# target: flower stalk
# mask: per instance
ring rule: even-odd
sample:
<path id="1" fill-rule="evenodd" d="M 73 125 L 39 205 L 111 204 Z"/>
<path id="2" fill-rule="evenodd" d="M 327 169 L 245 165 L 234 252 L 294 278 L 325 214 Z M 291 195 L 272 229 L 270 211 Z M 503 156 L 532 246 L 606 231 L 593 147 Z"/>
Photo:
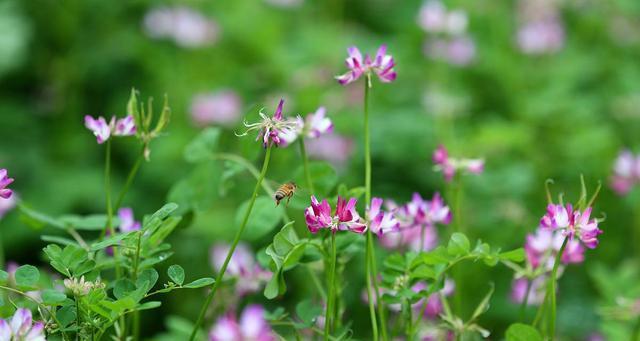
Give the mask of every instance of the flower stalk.
<path id="1" fill-rule="evenodd" d="M 308 188 L 311 192 L 311 193 L 315 193 L 315 191 L 310 171 L 309 164 L 304 141 L 304 136 L 299 137 L 299 144 L 301 156 L 303 160 L 303 166 L 306 179 Z"/>
<path id="2" fill-rule="evenodd" d="M 257 197 L 259 190 L 266 175 L 271 155 L 271 144 L 266 149 L 266 151 L 261 172 L 257 181 L 246 212 L 242 221 L 241 225 L 236 234 L 229 250 L 229 251 L 212 287 L 211 291 L 207 297 L 203 306 L 202 307 L 191 334 L 189 340 L 193 341 L 202 323 L 207 310 L 221 282 L 233 254 L 239 242 L 243 232 L 246 226 Z"/>
<path id="3" fill-rule="evenodd" d="M 330 268 L 328 276 L 328 286 L 329 290 L 325 314 L 324 339 L 325 341 L 329 340 L 330 333 L 333 326 L 335 322 L 335 310 L 334 306 L 335 302 L 335 278 L 336 266 L 337 250 L 335 238 L 335 232 L 331 230 L 331 253 Z"/>

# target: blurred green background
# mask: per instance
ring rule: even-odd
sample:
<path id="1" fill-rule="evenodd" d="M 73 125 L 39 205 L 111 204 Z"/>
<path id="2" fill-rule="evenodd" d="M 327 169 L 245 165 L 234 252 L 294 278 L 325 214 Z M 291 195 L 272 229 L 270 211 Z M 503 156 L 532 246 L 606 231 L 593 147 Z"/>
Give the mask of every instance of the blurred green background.
<path id="1" fill-rule="evenodd" d="M 419 17 L 422 1 L 354 0 L 187 1 L 182 2 L 66 0 L 0 1 L 0 166 L 16 179 L 12 187 L 26 204 L 54 215 L 65 213 L 90 214 L 104 211 L 103 178 L 103 148 L 83 125 L 83 115 L 123 115 L 131 87 L 155 98 L 157 111 L 163 94 L 168 94 L 173 114 L 168 133 L 152 143 L 151 162 L 145 163 L 124 205 L 133 207 L 138 219 L 163 205 L 173 185 L 185 177 L 201 183 L 207 200 L 194 211 L 192 223 L 171 236 L 175 251 L 172 262 L 184 265 L 189 275 L 212 275 L 208 250 L 215 241 L 228 240 L 233 235 L 235 210 L 250 194 L 253 180 L 245 173 L 221 185 L 221 169 L 200 170 L 183 159 L 183 150 L 205 125 L 192 119 L 197 95 L 235 93 L 232 119 L 224 125 L 220 149 L 257 161 L 262 148 L 251 137 L 237 138 L 243 116 L 254 119 L 260 107 L 272 113 L 280 97 L 286 98 L 285 115 L 307 114 L 323 104 L 351 153 L 333 161 L 337 175 L 328 180 L 329 188 L 345 182 L 349 187 L 362 186 L 362 82 L 342 88 L 332 77 L 345 71 L 346 48 L 354 44 L 371 54 L 384 42 L 397 62 L 398 80 L 391 84 L 375 83 L 372 92 L 373 193 L 378 196 L 406 202 L 414 190 L 429 198 L 436 191 L 445 192 L 441 174 L 432 171 L 431 152 L 442 142 L 454 155 L 486 158 L 485 174 L 465 178 L 464 220 L 470 235 L 506 249 L 523 246 L 525 234 L 534 230 L 545 207 L 544 180 L 554 178 L 553 190 L 576 200 L 582 173 L 591 189 L 604 183 L 594 212 L 606 215 L 599 248 L 587 251 L 585 264 L 568 267 L 560 283 L 559 332 L 579 340 L 602 326 L 596 307 L 604 301 L 590 275 L 599 263 L 611 269 L 640 253 L 637 241 L 639 193 L 620 198 L 607 185 L 615 157 L 621 148 L 637 149 L 640 118 L 640 2 L 633 0 L 598 1 L 594 0 L 537 1 L 445 1 L 446 9 L 465 11 L 469 23 L 462 33 L 431 32 L 421 27 Z M 504 267 L 488 271 L 472 264 L 463 269 L 475 283 L 496 283 L 492 309 L 482 318 L 482 325 L 501 334 L 519 308 L 508 300 L 512 273 Z M 6 259 L 21 263 L 41 263 L 41 232 L 26 227 L 15 210 L 0 221 Z M 202 291 L 167 296 L 158 316 L 144 316 L 147 336 L 163 330 L 164 317 L 175 314 L 194 320 L 202 300 Z M 353 319 L 356 336 L 367 335 L 368 323 L 365 307 L 359 300 L 363 276 L 352 276 L 347 286 L 348 319 Z M 139 149 L 133 139 L 114 140 L 114 187 L 120 189 Z M 276 149 L 268 177 L 277 183 L 292 179 L 300 165 L 297 148 Z M 289 292 L 282 300 L 266 303 L 270 307 L 292 304 L 309 292 L 303 271 L 287 274 Z M 466 286 L 470 310 L 489 285 Z M 459 50 L 453 44 L 433 53 L 432 43 L 452 44 L 460 36 L 472 42 Z M 251 242 L 256 251 L 269 243 L 272 233 Z M 364 270 L 361 258 L 348 263 L 358 274 Z M 302 223 L 302 210 L 291 207 L 288 214 Z M 522 37 L 527 24 L 535 24 L 530 37 Z M 259 292 L 249 300 L 264 302 Z"/>

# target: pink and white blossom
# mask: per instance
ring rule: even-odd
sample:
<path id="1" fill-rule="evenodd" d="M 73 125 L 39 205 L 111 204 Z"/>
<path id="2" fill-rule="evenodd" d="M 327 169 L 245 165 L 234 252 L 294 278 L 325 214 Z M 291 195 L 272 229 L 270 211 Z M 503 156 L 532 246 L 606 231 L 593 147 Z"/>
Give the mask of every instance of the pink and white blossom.
<path id="1" fill-rule="evenodd" d="M 134 214 L 132 208 L 120 208 L 118 211 L 118 217 L 120 221 L 119 229 L 122 233 L 126 233 L 138 230 L 141 228 L 141 224 L 139 221 L 135 221 Z"/>
<path id="2" fill-rule="evenodd" d="M 136 128 L 134 119 L 132 115 L 127 115 L 126 117 L 116 120 L 115 125 L 113 129 L 113 136 L 132 136 L 136 134 Z"/>
<path id="3" fill-rule="evenodd" d="M 388 83 L 394 81 L 397 75 L 394 69 L 395 63 L 393 57 L 386 53 L 387 49 L 386 45 L 381 45 L 373 59 L 368 54 L 363 57 L 361 53 L 357 47 L 352 46 L 347 49 L 348 56 L 345 63 L 350 71 L 335 77 L 341 85 L 346 85 L 359 79 L 362 75 L 366 75 L 368 87 L 371 87 L 371 78 L 373 74 L 377 75 L 379 80 L 384 83 Z"/>
<path id="4" fill-rule="evenodd" d="M 178 45 L 185 48 L 197 48 L 213 44 L 218 40 L 220 33 L 220 28 L 216 22 L 191 8 L 184 6 L 169 7 L 163 6 L 152 9 L 145 15 L 143 25 L 146 32 L 149 36 L 155 39 L 168 39 L 172 40 Z"/>
<path id="5" fill-rule="evenodd" d="M 16 197 L 18 196 L 14 193 L 13 195 L 6 199 L 0 199 L 0 219 L 6 214 L 10 211 L 16 206 L 17 201 Z"/>
<path id="6" fill-rule="evenodd" d="M 232 126 L 240 119 L 241 115 L 242 102 L 239 96 L 233 90 L 222 90 L 218 92 L 198 94 L 192 99 L 190 111 L 193 122 L 198 126 L 203 126 L 211 124 L 225 126 Z"/>
<path id="7" fill-rule="evenodd" d="M 367 215 L 367 221 L 369 221 L 369 227 L 374 234 L 381 236 L 389 232 L 398 230 L 400 226 L 400 223 L 391 212 L 386 212 L 380 209 L 383 203 L 383 199 L 375 197 L 371 199 L 371 204 L 368 208 L 366 213 Z"/>
<path id="8" fill-rule="evenodd" d="M 463 158 L 454 158 L 450 156 L 447 150 L 443 145 L 439 145 L 434 152 L 432 156 L 432 159 L 435 164 L 434 169 L 443 173 L 446 182 L 451 181 L 457 172 L 461 171 L 477 175 L 482 173 L 484 170 L 484 159 L 477 158 L 473 159 Z"/>
<path id="9" fill-rule="evenodd" d="M 541 266 L 545 266 L 547 270 L 551 270 L 557 254 L 561 247 L 565 237 L 560 231 L 555 231 L 539 228 L 534 234 L 530 234 L 526 236 L 525 250 L 528 262 L 535 268 Z M 577 239 L 568 241 L 562 256 L 561 260 L 563 264 L 576 263 L 580 263 L 584 261 L 584 247 Z"/>
<path id="10" fill-rule="evenodd" d="M 569 240 L 573 240 L 575 236 L 587 247 L 592 249 L 598 246 L 598 235 L 604 232 L 598 228 L 598 219 L 590 219 L 592 208 L 588 207 L 582 212 L 576 209 L 569 203 L 564 206 L 560 205 L 549 204 L 547 208 L 547 213 L 541 218 L 540 225 L 543 228 L 562 231 L 563 235 L 569 237 Z"/>
<path id="11" fill-rule="evenodd" d="M 543 303 L 546 288 L 547 278 L 546 276 L 539 276 L 531 281 L 526 278 L 522 278 L 514 279 L 512 283 L 512 288 L 510 297 L 512 301 L 518 304 L 523 303 L 529 284 L 530 283 L 527 305 L 531 306 L 533 305 L 538 306 Z"/>
<path id="12" fill-rule="evenodd" d="M 319 107 L 315 113 L 309 113 L 304 120 L 299 116 L 292 120 L 294 123 L 294 128 L 281 132 L 279 136 L 284 146 L 292 143 L 297 139 L 301 137 L 311 139 L 315 139 L 325 134 L 331 133 L 333 130 L 333 123 L 326 115 L 326 109 L 323 107 Z"/>
<path id="13" fill-rule="evenodd" d="M 225 274 L 225 278 L 236 278 L 236 293 L 241 296 L 259 291 L 262 286 L 271 278 L 272 272 L 264 269 L 257 263 L 254 254 L 246 244 L 240 242 L 237 246 L 230 260 Z M 223 265 L 225 259 L 230 249 L 230 245 L 224 244 L 216 244 L 211 249 L 210 256 L 210 260 L 215 271 L 220 271 Z"/>
<path id="14" fill-rule="evenodd" d="M 116 117 L 112 117 L 108 124 L 105 118 L 101 116 L 95 119 L 87 114 L 84 119 L 85 123 L 85 127 L 92 131 L 96 138 L 98 143 L 101 144 L 108 140 L 112 136 L 132 136 L 136 134 L 136 128 L 133 116 L 129 115 L 117 120 Z"/>
<path id="15" fill-rule="evenodd" d="M 0 198 L 6 200 L 10 199 L 13 193 L 14 192 L 10 189 L 6 187 L 13 183 L 14 179 L 8 177 L 8 173 L 6 169 L 0 169 Z"/>
<path id="16" fill-rule="evenodd" d="M 0 341 L 46 341 L 44 330 L 44 322 L 33 322 L 32 318 L 32 314 L 30 310 L 23 308 L 18 308 L 15 312 L 11 320 L 0 319 Z"/>
<path id="17" fill-rule="evenodd" d="M 346 230 L 358 233 L 364 233 L 367 227 L 363 220 L 358 213 L 355 208 L 357 200 L 353 197 L 347 201 L 339 195 L 335 212 L 332 216 L 331 207 L 326 199 L 319 203 L 315 196 L 311 196 L 311 205 L 305 211 L 305 220 L 308 227 L 312 233 L 316 233 L 321 229 L 328 228 L 334 233 L 340 230 Z"/>
<path id="18" fill-rule="evenodd" d="M 282 136 L 286 135 L 299 128 L 299 124 L 298 120 L 294 119 L 283 118 L 282 111 L 283 111 L 284 99 L 281 99 L 272 117 L 269 117 L 260 110 L 259 114 L 262 120 L 260 122 L 248 124 L 245 120 L 244 124 L 247 129 L 246 131 L 238 136 L 245 136 L 250 132 L 255 130 L 259 131 L 256 140 L 262 140 L 263 147 L 266 148 L 272 146 L 279 147 L 282 143 L 284 147 L 287 143 L 282 140 Z"/>
<path id="19" fill-rule="evenodd" d="M 245 308 L 240 317 L 240 321 L 238 321 L 233 313 L 228 313 L 218 319 L 210 331 L 209 336 L 209 341 L 275 341 L 276 337 L 265 318 L 265 312 L 263 307 L 258 305 L 250 305 Z"/>
<path id="20" fill-rule="evenodd" d="M 349 160 L 354 150 L 354 142 L 351 138 L 336 134 L 330 134 L 328 135 L 322 135 L 316 139 L 312 139 L 305 142 L 305 147 L 310 158 L 325 160 L 338 167 L 344 166 Z"/>
<path id="21" fill-rule="evenodd" d="M 627 194 L 636 183 L 640 182 L 640 156 L 635 156 L 630 150 L 623 150 L 618 156 L 614 164 L 613 174 L 610 183 L 612 188 L 617 194 L 622 195 Z"/>
<path id="22" fill-rule="evenodd" d="M 556 15 L 545 18 L 541 18 L 524 23 L 519 29 L 517 35 L 517 40 L 518 46 L 523 53 L 534 55 L 555 53 L 563 47 L 565 40 L 565 35 L 564 28 Z"/>

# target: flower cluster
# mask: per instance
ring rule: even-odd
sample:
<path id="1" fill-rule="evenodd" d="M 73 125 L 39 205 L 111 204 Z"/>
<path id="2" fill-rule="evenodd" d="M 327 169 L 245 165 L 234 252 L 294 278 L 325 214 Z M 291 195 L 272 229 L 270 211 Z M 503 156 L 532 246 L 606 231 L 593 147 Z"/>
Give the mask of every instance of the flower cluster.
<path id="1" fill-rule="evenodd" d="M 305 145 L 309 157 L 329 161 L 337 167 L 342 167 L 350 158 L 354 150 L 354 144 L 353 139 L 335 133 L 328 135 L 323 135 L 315 139 L 309 140 Z"/>
<path id="2" fill-rule="evenodd" d="M 335 212 L 332 216 L 331 207 L 326 199 L 319 203 L 315 196 L 311 196 L 311 205 L 305 211 L 305 220 L 309 230 L 313 233 L 317 233 L 321 229 L 329 228 L 334 233 L 339 230 L 347 230 L 358 233 L 364 233 L 367 227 L 363 220 L 358 213 L 355 208 L 357 201 L 354 197 L 347 201 L 339 195 Z"/>
<path id="3" fill-rule="evenodd" d="M 441 293 L 448 297 L 454 293 L 455 287 L 454 280 L 446 279 L 443 288 L 439 291 L 417 301 L 411 305 L 414 315 L 422 313 L 427 319 L 437 319 L 439 315 L 443 312 L 443 305 L 439 293 Z M 393 288 L 381 288 L 382 294 L 387 294 L 395 297 L 399 291 L 405 286 L 408 279 L 406 276 L 401 276 L 396 278 L 396 281 Z M 424 282 L 418 282 L 409 289 L 415 293 L 418 293 L 427 289 L 427 284 Z M 388 305 L 390 310 L 397 313 L 401 311 L 401 303 L 393 303 Z M 362 299 L 368 304 L 368 297 L 365 290 L 362 294 Z M 421 312 L 424 306 L 425 310 Z M 375 300 L 375 296 L 371 298 Z"/>
<path id="4" fill-rule="evenodd" d="M 303 120 L 299 115 L 295 121 L 296 125 L 294 129 L 281 132 L 279 136 L 284 145 L 290 144 L 300 137 L 303 138 L 316 139 L 325 134 L 333 132 L 333 123 L 326 115 L 326 109 L 323 107 L 319 107 L 315 113 L 309 113 Z"/>
<path id="5" fill-rule="evenodd" d="M 44 322 L 33 322 L 31 310 L 23 308 L 18 308 L 14 314 L 10 321 L 0 319 L 0 341 L 46 341 L 44 330 Z"/>
<path id="6" fill-rule="evenodd" d="M 272 276 L 271 272 L 262 268 L 255 260 L 254 255 L 246 244 L 240 243 L 237 246 L 231 258 L 225 273 L 225 278 L 237 278 L 236 285 L 236 293 L 240 296 L 251 293 L 257 292 Z M 216 272 L 222 268 L 225 258 L 231 246 L 224 244 L 218 244 L 211 247 L 210 260 Z"/>
<path id="7" fill-rule="evenodd" d="M 341 85 L 346 85 L 357 80 L 363 75 L 366 77 L 368 86 L 371 87 L 371 80 L 372 74 L 376 74 L 381 82 L 388 83 L 394 81 L 397 75 L 394 69 L 395 63 L 392 56 L 386 54 L 387 46 L 383 45 L 378 48 L 375 58 L 372 59 L 367 53 L 364 58 L 358 48 L 354 46 L 347 48 L 348 56 L 345 63 L 350 71 L 335 77 Z"/>
<path id="8" fill-rule="evenodd" d="M 128 233 L 128 232 L 140 230 L 141 226 L 140 222 L 135 220 L 133 210 L 130 208 L 120 208 L 118 211 L 118 217 L 120 221 L 119 230 L 123 233 Z"/>
<path id="9" fill-rule="evenodd" d="M 587 247 L 593 249 L 598 245 L 598 237 L 603 231 L 598 228 L 598 219 L 590 219 L 592 208 L 589 207 L 582 211 L 573 208 L 572 204 L 561 205 L 549 204 L 547 208 L 547 213 L 541 218 L 540 227 L 543 228 L 562 231 L 564 236 L 568 236 L 570 241 L 576 237 Z"/>
<path id="10" fill-rule="evenodd" d="M 112 117 L 108 124 L 105 118 L 100 116 L 96 119 L 86 114 L 85 119 L 85 127 L 91 130 L 96 137 L 98 143 L 101 144 L 108 140 L 112 136 L 131 136 L 136 134 L 136 127 L 133 116 L 129 115 L 123 118 L 119 119 Z"/>
<path id="11" fill-rule="evenodd" d="M 526 296 L 528 295 L 527 305 L 533 305 L 537 306 L 543 303 L 546 288 L 547 276 L 543 275 L 531 279 L 528 279 L 524 277 L 514 279 L 512 283 L 511 295 L 510 297 L 513 302 L 520 304 L 524 302 Z"/>
<path id="12" fill-rule="evenodd" d="M 419 193 L 414 193 L 411 201 L 402 206 L 398 206 L 391 201 L 387 201 L 387 206 L 391 211 L 399 223 L 398 228 L 391 231 L 392 233 L 385 234 L 380 237 L 380 241 L 383 246 L 391 249 L 408 247 L 412 250 L 420 250 L 422 245 L 422 250 L 428 250 L 433 248 L 437 242 L 437 232 L 435 228 L 435 224 L 450 224 L 452 217 L 451 210 L 445 203 L 439 193 L 435 193 L 432 200 L 424 200 Z"/>
<path id="13" fill-rule="evenodd" d="M 519 48 L 523 53 L 532 55 L 549 54 L 557 52 L 563 47 L 565 40 L 565 33 L 558 9 L 553 1 L 522 0 L 518 10 L 520 18 L 520 27 L 517 33 L 517 43 Z"/>
<path id="14" fill-rule="evenodd" d="M 472 159 L 456 158 L 450 157 L 447 150 L 443 145 L 439 145 L 433 154 L 432 158 L 435 165 L 435 171 L 442 171 L 447 182 L 451 181 L 458 171 L 465 171 L 474 174 L 481 174 L 484 170 L 484 159 Z"/>
<path id="15" fill-rule="evenodd" d="M 160 7 L 153 9 L 144 16 L 144 29 L 149 36 L 156 39 L 164 38 L 173 40 L 177 45 L 187 48 L 196 48 L 214 43 L 218 38 L 220 29 L 217 24 L 200 13 L 190 8 L 183 6 L 175 7 Z"/>
<path id="16" fill-rule="evenodd" d="M 12 190 L 6 187 L 12 183 L 13 183 L 14 179 L 8 177 L 8 173 L 6 169 L 0 169 L 0 198 L 4 199 L 8 199 L 12 196 L 13 192 Z"/>
<path id="17" fill-rule="evenodd" d="M 623 150 L 618 156 L 615 162 L 610 184 L 613 190 L 620 195 L 623 195 L 629 192 L 636 183 L 640 182 L 640 156 L 634 156 L 632 152 L 628 150 Z"/>
<path id="18" fill-rule="evenodd" d="M 534 234 L 527 235 L 524 249 L 525 249 L 527 260 L 534 269 L 540 266 L 545 266 L 546 270 L 551 271 L 555 258 L 561 247 L 564 240 L 563 234 L 558 231 L 553 231 L 546 229 L 539 228 Z M 581 263 L 584 259 L 584 248 L 578 240 L 569 240 L 567 244 L 561 258 L 562 263 L 566 264 L 573 263 Z"/>
<path id="19" fill-rule="evenodd" d="M 264 149 L 273 145 L 277 147 L 284 143 L 282 136 L 286 136 L 297 130 L 299 126 L 299 121 L 296 119 L 283 118 L 282 111 L 283 111 L 284 99 L 281 99 L 272 117 L 269 117 L 260 110 L 259 114 L 262 119 L 262 121 L 255 123 L 247 123 L 245 120 L 244 124 L 247 129 L 246 131 L 238 136 L 245 136 L 250 132 L 255 130 L 259 131 L 256 140 L 262 139 Z"/>
<path id="20" fill-rule="evenodd" d="M 383 199 L 375 197 L 371 201 L 371 205 L 367 208 L 366 215 L 369 226 L 371 232 L 379 236 L 382 236 L 389 232 L 397 232 L 400 227 L 400 223 L 392 212 L 386 212 L 381 209 L 383 203 Z"/>
<path id="21" fill-rule="evenodd" d="M 75 295 L 80 296 L 84 296 L 89 294 L 92 290 L 99 289 L 105 289 L 105 283 L 102 283 L 99 278 L 95 282 L 90 281 L 86 281 L 83 275 L 79 280 L 76 278 L 68 278 L 63 281 L 65 287 L 69 290 Z"/>
<path id="22" fill-rule="evenodd" d="M 467 33 L 468 19 L 467 14 L 461 10 L 454 10 L 448 11 L 442 2 L 438 0 L 428 0 L 422 6 L 419 12 L 418 19 L 418 23 L 421 28 L 433 36 L 428 39 L 424 45 L 424 51 L 426 55 L 434 59 L 443 60 L 455 65 L 463 66 L 472 62 L 475 57 L 475 43 Z"/>
<path id="23" fill-rule="evenodd" d="M 203 126 L 211 124 L 225 126 L 230 126 L 235 124 L 240 118 L 242 105 L 240 97 L 234 91 L 228 90 L 222 90 L 220 91 L 211 93 L 199 94 L 192 99 L 190 108 L 192 121 L 198 126 Z"/>
<path id="24" fill-rule="evenodd" d="M 264 308 L 258 305 L 250 305 L 245 308 L 240 317 L 240 321 L 238 321 L 233 313 L 229 313 L 219 318 L 211 329 L 209 335 L 209 341 L 272 341 L 276 340 L 273 332 L 266 320 L 264 315 L 265 313 Z"/>

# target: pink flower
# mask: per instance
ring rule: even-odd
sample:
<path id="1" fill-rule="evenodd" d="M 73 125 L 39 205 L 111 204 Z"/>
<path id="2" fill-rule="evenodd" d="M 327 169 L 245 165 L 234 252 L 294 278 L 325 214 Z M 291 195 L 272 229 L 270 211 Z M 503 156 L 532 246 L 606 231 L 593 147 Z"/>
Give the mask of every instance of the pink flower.
<path id="1" fill-rule="evenodd" d="M 446 26 L 447 20 L 447 11 L 445 7 L 441 1 L 433 0 L 428 1 L 424 2 L 419 11 L 418 19 L 418 23 L 421 28 L 428 32 L 440 32 L 444 30 Z"/>
<path id="2" fill-rule="evenodd" d="M 534 279 L 531 283 L 528 296 L 527 305 L 539 305 L 543 303 L 546 287 L 547 278 L 544 276 L 539 276 Z M 520 278 L 516 279 L 512 282 L 511 299 L 512 301 L 519 304 L 523 303 L 524 299 L 526 295 L 527 288 L 529 281 L 527 278 Z"/>
<path id="3" fill-rule="evenodd" d="M 387 83 L 395 80 L 397 75 L 393 68 L 394 68 L 395 64 L 393 57 L 386 54 L 387 45 L 381 45 L 376 54 L 375 58 L 372 60 L 368 54 L 363 58 L 361 53 L 357 47 L 353 46 L 348 48 L 348 53 L 349 55 L 346 60 L 346 64 L 350 71 L 342 75 L 336 76 L 336 78 L 341 85 L 346 85 L 357 80 L 364 74 L 367 78 L 368 86 L 371 87 L 371 78 L 372 74 L 376 74 L 381 82 Z"/>
<path id="4" fill-rule="evenodd" d="M 518 46 L 523 53 L 535 55 L 553 53 L 558 51 L 563 47 L 565 39 L 565 33 L 562 24 L 556 15 L 550 15 L 546 17 L 530 21 L 522 25 L 519 30 L 517 36 Z"/>
<path id="5" fill-rule="evenodd" d="M 578 210 L 574 210 L 571 204 L 566 204 L 566 206 L 549 204 L 547 208 L 547 212 L 541 219 L 540 226 L 543 228 L 554 229 L 558 229 L 562 231 L 564 236 L 568 236 L 572 241 L 574 237 L 578 237 L 586 247 L 593 249 L 598 245 L 597 236 L 603 232 L 598 227 L 598 221 L 595 219 L 590 220 L 590 215 L 593 208 L 589 207 L 582 212 Z"/>
<path id="6" fill-rule="evenodd" d="M 308 153 L 311 158 L 319 159 L 328 161 L 337 166 L 342 166 L 349 160 L 354 149 L 354 143 L 352 139 L 336 134 L 329 135 L 323 135 L 313 140 L 306 141 L 306 148 Z"/>
<path id="7" fill-rule="evenodd" d="M 456 158 L 450 157 L 447 150 L 443 145 L 439 145 L 434 152 L 432 158 L 435 164 L 434 170 L 438 171 L 442 171 L 446 181 L 448 182 L 452 180 L 457 171 L 465 171 L 472 174 L 481 174 L 484 170 L 484 159 L 472 159 Z"/>
<path id="8" fill-rule="evenodd" d="M 284 119 L 282 114 L 284 99 L 281 99 L 273 116 L 271 117 L 266 116 L 261 110 L 259 114 L 262 119 L 260 122 L 250 124 L 246 122 L 243 123 L 247 129 L 244 133 L 237 136 L 245 136 L 251 131 L 258 130 L 258 135 L 256 140 L 262 139 L 264 148 L 274 145 L 279 147 L 283 142 L 286 146 L 286 142 L 282 140 L 282 136 L 292 133 L 292 130 L 296 130 L 299 129 L 299 124 L 298 120 Z"/>
<path id="9" fill-rule="evenodd" d="M 381 236 L 389 232 L 398 230 L 400 226 L 399 222 L 391 212 L 385 212 L 381 210 L 381 206 L 383 202 L 383 199 L 376 197 L 372 198 L 370 207 L 367 210 L 367 219 L 369 222 L 371 231 L 377 235 Z"/>
<path id="10" fill-rule="evenodd" d="M 312 233 L 316 233 L 319 229 L 328 228 L 334 233 L 339 230 L 347 230 L 358 233 L 365 233 L 367 226 L 363 223 L 361 218 L 355 209 L 356 199 L 352 198 L 347 201 L 339 196 L 334 216 L 331 213 L 331 207 L 325 198 L 320 204 L 315 196 L 311 196 L 311 205 L 305 211 L 305 218 L 308 228 Z"/>
<path id="11" fill-rule="evenodd" d="M 237 295 L 242 296 L 259 291 L 262 286 L 271 278 L 272 274 L 271 272 L 262 268 L 256 261 L 254 255 L 246 244 L 240 243 L 237 247 L 229 262 L 227 270 L 225 273 L 225 278 L 237 278 L 236 285 Z M 216 272 L 220 270 L 228 253 L 230 246 L 226 244 L 216 244 L 211 248 L 210 257 L 211 263 Z"/>
<path id="12" fill-rule="evenodd" d="M 428 318 L 434 319 L 438 317 L 443 311 L 443 305 L 440 297 L 438 293 L 435 293 L 430 295 L 427 299 L 427 303 L 424 315 Z M 451 296 L 454 292 L 455 287 L 455 283 L 451 280 L 446 279 L 444 285 L 441 291 L 445 296 Z"/>
<path id="13" fill-rule="evenodd" d="M 306 137 L 311 138 L 317 138 L 324 134 L 333 132 L 333 124 L 331 120 L 326 116 L 326 111 L 325 107 L 319 107 L 315 113 L 311 113 L 306 116 L 304 128 L 306 133 Z"/>
<path id="14" fill-rule="evenodd" d="M 212 20 L 192 9 L 184 6 L 179 6 L 175 7 L 159 7 L 151 10 L 145 15 L 143 24 L 147 34 L 153 38 L 158 39 L 165 38 L 170 39 L 180 46 L 187 48 L 195 48 L 213 44 L 218 39 L 220 30 L 217 24 Z"/>
<path id="15" fill-rule="evenodd" d="M 13 183 L 14 179 L 8 177 L 8 173 L 6 169 L 0 169 L 0 198 L 7 200 L 8 199 L 12 196 L 13 192 L 12 190 L 7 188 L 11 183 Z"/>
<path id="16" fill-rule="evenodd" d="M 40 322 L 33 323 L 31 311 L 24 308 L 18 308 L 10 321 L 0 319 L 0 341 L 9 341 L 13 340 L 28 341 L 46 341 L 44 333 L 44 323 Z"/>
<path id="17" fill-rule="evenodd" d="M 258 305 L 249 305 L 243 310 L 239 323 L 235 318 L 234 314 L 230 313 L 220 317 L 209 333 L 209 341 L 275 341 L 276 339 L 271 328 L 264 317 L 264 309 Z"/>
<path id="18" fill-rule="evenodd" d="M 140 230 L 141 226 L 140 222 L 135 220 L 132 208 L 120 208 L 118 211 L 118 216 L 120 220 L 120 224 L 119 228 L 122 233 L 127 233 L 133 231 Z"/>
<path id="19" fill-rule="evenodd" d="M 526 242 L 524 247 L 528 262 L 535 268 L 543 264 L 549 270 L 553 269 L 553 264 L 557 253 L 560 249 L 564 239 L 564 237 L 562 233 L 546 229 L 538 229 L 535 233 L 527 235 Z M 575 263 L 581 263 L 584 259 L 584 248 L 578 240 L 572 240 L 567 243 L 561 260 L 564 264 Z"/>
<path id="20" fill-rule="evenodd" d="M 12 210 L 16 205 L 16 196 L 15 194 L 6 199 L 0 199 L 0 219 L 8 212 Z M 0 193 L 2 193 L 2 190 L 0 190 Z"/>
<path id="21" fill-rule="evenodd" d="M 241 109 L 242 105 L 240 97 L 234 92 L 230 90 L 223 90 L 217 92 L 205 94 L 198 94 L 192 99 L 191 106 L 191 119 L 199 126 L 204 126 L 210 124 L 218 124 L 224 126 L 231 126 L 237 122 L 241 115 Z"/>
<path id="22" fill-rule="evenodd" d="M 109 123 L 106 122 L 105 118 L 101 117 L 95 119 L 88 115 L 85 115 L 85 127 L 92 131 L 96 138 L 98 143 L 101 144 L 108 140 L 112 136 L 131 136 L 136 134 L 136 128 L 133 116 L 129 115 L 123 118 L 119 119 L 112 117 Z"/>
<path id="23" fill-rule="evenodd" d="M 617 194 L 622 195 L 628 193 L 631 189 L 640 179 L 640 157 L 636 157 L 628 150 L 623 150 L 618 156 L 615 162 L 614 167 L 613 174 L 611 178 L 611 187 Z"/>

